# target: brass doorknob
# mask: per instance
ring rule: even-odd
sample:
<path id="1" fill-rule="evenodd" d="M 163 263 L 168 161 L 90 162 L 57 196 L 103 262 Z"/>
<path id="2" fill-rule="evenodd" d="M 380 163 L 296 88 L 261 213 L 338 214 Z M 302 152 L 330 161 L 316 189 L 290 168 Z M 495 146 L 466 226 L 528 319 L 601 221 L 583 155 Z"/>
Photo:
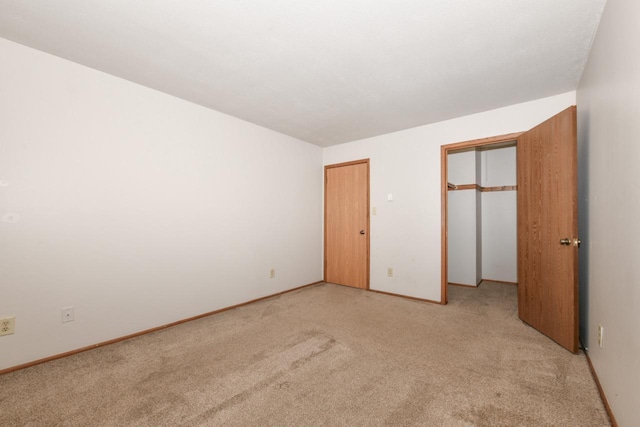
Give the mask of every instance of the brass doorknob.
<path id="1" fill-rule="evenodd" d="M 567 245 L 567 246 L 571 244 L 571 242 L 569 238 L 564 238 L 560 240 L 560 244 L 563 245 Z"/>

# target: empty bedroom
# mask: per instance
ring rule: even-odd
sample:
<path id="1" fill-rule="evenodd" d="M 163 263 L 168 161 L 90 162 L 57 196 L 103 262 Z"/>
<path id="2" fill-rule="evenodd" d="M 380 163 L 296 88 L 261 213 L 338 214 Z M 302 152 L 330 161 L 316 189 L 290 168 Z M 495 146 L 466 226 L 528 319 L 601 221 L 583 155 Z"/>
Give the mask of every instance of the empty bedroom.
<path id="1" fill-rule="evenodd" d="M 0 426 L 416 425 L 427 426 L 639 426 L 640 344 L 639 195 L 640 71 L 640 3 L 631 0 L 505 1 L 438 0 L 428 1 L 191 1 L 4 0 L 0 4 Z"/>

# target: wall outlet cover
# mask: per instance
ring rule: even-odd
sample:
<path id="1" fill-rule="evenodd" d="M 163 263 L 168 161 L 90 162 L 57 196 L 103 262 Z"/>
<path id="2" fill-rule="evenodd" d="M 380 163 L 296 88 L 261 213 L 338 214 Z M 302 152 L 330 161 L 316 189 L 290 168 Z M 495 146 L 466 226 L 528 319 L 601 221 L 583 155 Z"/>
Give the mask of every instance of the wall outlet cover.
<path id="1" fill-rule="evenodd" d="M 0 336 L 8 335 L 16 333 L 15 332 L 15 316 L 12 316 L 8 317 L 0 318 Z"/>

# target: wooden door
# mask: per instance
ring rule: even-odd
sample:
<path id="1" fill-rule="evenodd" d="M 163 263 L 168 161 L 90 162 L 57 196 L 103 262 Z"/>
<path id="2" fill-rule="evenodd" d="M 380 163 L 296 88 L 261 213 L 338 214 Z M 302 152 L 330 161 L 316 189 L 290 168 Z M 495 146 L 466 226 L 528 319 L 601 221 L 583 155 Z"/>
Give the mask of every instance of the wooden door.
<path id="1" fill-rule="evenodd" d="M 361 161 L 325 166 L 325 280 L 327 282 L 365 289 L 369 286 L 369 159 Z"/>
<path id="2" fill-rule="evenodd" d="M 577 195 L 577 166 L 576 109 L 574 105 L 520 136 L 517 141 L 517 168 L 518 190 L 517 200 L 518 218 L 518 306 L 519 318 L 574 353 L 578 351 L 578 254 Z"/>

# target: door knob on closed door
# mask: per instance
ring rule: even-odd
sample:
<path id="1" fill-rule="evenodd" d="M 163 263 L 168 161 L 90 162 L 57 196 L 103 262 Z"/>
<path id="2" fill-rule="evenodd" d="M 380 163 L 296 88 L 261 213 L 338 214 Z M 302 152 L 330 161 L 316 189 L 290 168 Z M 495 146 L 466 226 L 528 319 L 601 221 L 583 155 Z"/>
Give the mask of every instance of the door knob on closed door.
<path id="1" fill-rule="evenodd" d="M 567 246 L 571 244 L 571 242 L 569 238 L 564 238 L 560 240 L 560 244 L 563 245 L 567 245 Z"/>
<path id="2" fill-rule="evenodd" d="M 365 230 L 360 230 L 359 234 L 364 235 L 365 234 Z"/>

